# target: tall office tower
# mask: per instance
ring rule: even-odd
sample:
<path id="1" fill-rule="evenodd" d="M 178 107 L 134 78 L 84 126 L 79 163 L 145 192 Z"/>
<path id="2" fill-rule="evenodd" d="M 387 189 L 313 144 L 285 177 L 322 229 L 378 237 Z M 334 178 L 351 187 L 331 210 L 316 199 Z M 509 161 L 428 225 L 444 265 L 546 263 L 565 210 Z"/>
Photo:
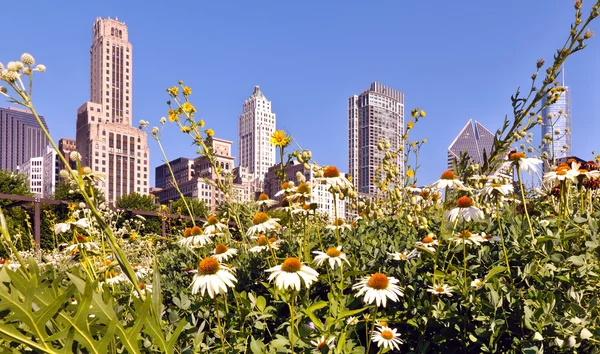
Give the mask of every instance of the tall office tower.
<path id="1" fill-rule="evenodd" d="M 275 147 L 270 144 L 270 137 L 275 130 L 276 124 L 276 115 L 272 111 L 271 103 L 260 90 L 259 86 L 255 86 L 253 94 L 244 102 L 242 113 L 238 119 L 238 144 L 239 166 L 247 169 L 248 172 L 259 185 L 262 183 L 269 168 L 276 163 L 276 152 Z"/>
<path id="2" fill-rule="evenodd" d="M 542 151 L 546 153 L 550 162 L 551 163 L 557 159 L 571 156 L 571 96 L 569 88 L 564 85 L 564 67 L 563 72 L 562 86 L 565 90 L 560 96 L 557 102 L 548 106 L 542 110 L 543 124 L 541 127 L 542 131 L 542 137 L 549 135 L 552 137 L 552 140 L 542 146 Z M 546 105 L 546 96 L 541 103 Z M 555 131 L 560 133 L 555 135 Z"/>
<path id="3" fill-rule="evenodd" d="M 493 148 L 494 140 L 494 134 L 492 133 L 477 121 L 469 120 L 448 148 L 448 157 L 447 161 L 448 169 L 452 169 L 453 162 L 458 159 L 461 153 L 466 152 L 470 158 L 471 163 L 478 164 L 483 164 L 484 150 L 488 157 Z"/>
<path id="4" fill-rule="evenodd" d="M 90 52 L 90 101 L 83 104 L 77 111 L 77 125 L 76 140 L 77 150 L 82 156 L 82 164 L 91 168 L 94 173 L 104 174 L 104 181 L 97 183 L 98 188 L 103 190 L 107 201 L 114 203 L 119 196 L 132 193 L 149 194 L 149 151 L 146 134 L 132 126 L 132 47 L 128 40 L 128 31 L 126 25 L 116 19 L 102 19 L 98 18 L 93 26 L 93 40 Z"/>
<path id="5" fill-rule="evenodd" d="M 383 161 L 384 153 L 377 149 L 377 144 L 382 138 L 390 142 L 390 149 L 396 151 L 403 143 L 401 139 L 404 131 L 404 93 L 373 81 L 370 88 L 359 95 L 350 96 L 348 108 L 349 113 L 348 126 L 349 160 L 349 173 L 358 192 L 372 195 L 376 194 L 376 186 L 372 181 L 377 177 L 375 173 L 378 165 Z M 402 175 L 404 172 L 404 166 L 403 157 L 400 153 L 396 161 Z"/>
<path id="6" fill-rule="evenodd" d="M 39 126 L 34 116 L 27 110 L 12 107 L 6 108 L 0 107 L 0 169 L 12 171 L 32 158 L 43 156 L 49 143 L 41 128 Z M 45 119 L 40 116 L 43 124 L 47 130 Z"/>
<path id="7" fill-rule="evenodd" d="M 69 164 L 72 169 L 76 169 L 76 163 L 70 159 L 70 152 L 77 151 L 76 140 L 68 138 L 61 138 L 58 142 L 58 148 L 61 153 L 65 158 Z M 59 171 L 66 168 L 63 162 L 59 159 L 56 160 L 58 165 Z M 61 182 L 64 179 L 60 178 Z"/>

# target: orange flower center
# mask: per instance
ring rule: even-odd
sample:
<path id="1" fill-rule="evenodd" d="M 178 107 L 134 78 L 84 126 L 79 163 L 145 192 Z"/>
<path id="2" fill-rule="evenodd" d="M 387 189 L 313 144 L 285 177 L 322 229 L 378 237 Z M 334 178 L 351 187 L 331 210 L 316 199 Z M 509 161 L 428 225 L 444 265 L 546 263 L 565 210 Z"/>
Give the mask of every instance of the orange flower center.
<path id="1" fill-rule="evenodd" d="M 4 259 L 0 259 L 0 265 L 3 264 L 4 264 L 8 261 Z"/>
<path id="2" fill-rule="evenodd" d="M 302 207 L 302 209 L 306 211 L 310 210 L 310 204 L 304 204 Z"/>
<path id="3" fill-rule="evenodd" d="M 372 288 L 378 290 L 388 289 L 387 288 L 389 284 L 389 280 L 387 276 L 379 272 L 374 274 L 369 278 L 367 285 Z"/>
<path id="4" fill-rule="evenodd" d="M 492 237 L 494 236 L 485 234 L 481 236 L 482 238 L 488 240 L 494 238 Z"/>
<path id="5" fill-rule="evenodd" d="M 343 219 L 339 218 L 337 218 L 333 223 L 334 226 L 339 226 L 337 227 L 344 225 L 345 223 L 345 221 Z"/>
<path id="6" fill-rule="evenodd" d="M 585 169 L 579 169 L 579 173 L 582 174 L 586 173 L 587 172 L 589 171 Z"/>
<path id="7" fill-rule="evenodd" d="M 258 198 L 258 201 L 265 201 L 270 199 L 269 196 L 263 193 L 261 193 Z"/>
<path id="8" fill-rule="evenodd" d="M 330 257 L 339 257 L 341 255 L 341 251 L 336 248 L 328 248 L 328 251 L 327 249 L 326 254 Z"/>
<path id="9" fill-rule="evenodd" d="M 392 331 L 387 329 L 381 332 L 381 337 L 385 339 L 386 340 L 392 340 L 394 337 L 394 335 Z"/>
<path id="10" fill-rule="evenodd" d="M 184 231 L 183 235 L 185 236 L 183 237 L 190 237 L 192 234 L 192 229 L 190 228 L 186 228 Z"/>
<path id="11" fill-rule="evenodd" d="M 425 199 L 427 199 L 428 198 L 430 194 L 429 191 L 421 191 L 420 194 L 421 197 Z"/>
<path id="12" fill-rule="evenodd" d="M 567 161 L 567 164 L 570 164 L 574 162 L 578 162 L 573 158 L 569 158 Z"/>
<path id="13" fill-rule="evenodd" d="M 281 187 L 283 190 L 287 189 L 291 187 L 289 182 L 284 182 L 281 186 Z"/>
<path id="14" fill-rule="evenodd" d="M 253 223 L 254 225 L 258 225 L 264 223 L 270 219 L 270 218 L 266 213 L 262 212 L 258 212 L 254 215 L 253 219 Z"/>
<path id="15" fill-rule="evenodd" d="M 269 238 L 268 242 L 271 243 L 273 243 L 277 241 L 276 238 L 272 237 L 270 238 Z"/>
<path id="16" fill-rule="evenodd" d="M 222 254 L 228 251 L 228 247 L 222 244 L 218 244 L 215 249 L 215 253 L 218 254 Z"/>
<path id="17" fill-rule="evenodd" d="M 436 292 L 441 293 L 445 291 L 446 290 L 442 287 L 438 287 L 434 290 L 436 290 Z"/>
<path id="18" fill-rule="evenodd" d="M 286 272 L 291 273 L 295 273 L 299 271 L 301 269 L 302 265 L 300 261 L 297 258 L 291 257 L 285 260 L 281 266 L 281 269 Z"/>
<path id="19" fill-rule="evenodd" d="M 146 288 L 146 284 L 144 283 L 139 283 L 140 290 L 141 288 L 142 290 Z"/>
<path id="20" fill-rule="evenodd" d="M 88 238 L 82 235 L 78 235 L 76 238 L 79 243 L 84 243 L 88 242 Z"/>
<path id="21" fill-rule="evenodd" d="M 452 180 L 456 179 L 454 172 L 450 170 L 446 170 L 446 171 L 442 173 L 441 178 L 441 179 L 448 180 Z"/>
<path id="22" fill-rule="evenodd" d="M 509 156 L 509 160 L 514 161 L 527 157 L 526 156 L 524 152 L 518 152 L 514 151 L 514 152 L 509 153 L 508 158 Z"/>
<path id="23" fill-rule="evenodd" d="M 426 236 L 428 237 L 423 238 L 421 241 L 421 242 L 426 244 L 431 243 L 434 241 L 432 237 Z"/>
<path id="24" fill-rule="evenodd" d="M 262 236 L 263 237 L 258 238 L 257 242 L 259 246 L 267 246 L 269 242 L 266 237 Z"/>
<path id="25" fill-rule="evenodd" d="M 564 169 L 561 169 L 557 170 L 556 174 L 559 175 L 566 175 L 567 173 L 568 172 Z"/>
<path id="26" fill-rule="evenodd" d="M 317 349 L 321 349 L 322 347 L 326 345 L 326 342 L 324 341 L 320 342 L 319 342 L 317 346 Z"/>
<path id="27" fill-rule="evenodd" d="M 307 183 L 302 183 L 300 184 L 299 184 L 296 191 L 298 192 L 296 193 L 306 194 L 310 194 L 311 190 Z"/>
<path id="28" fill-rule="evenodd" d="M 192 236 L 196 236 L 201 235 L 203 231 L 202 230 L 199 226 L 193 226 L 191 230 L 191 234 Z"/>
<path id="29" fill-rule="evenodd" d="M 202 260 L 199 264 L 198 269 L 198 273 L 202 275 L 211 275 L 215 274 L 219 271 L 220 265 L 219 261 L 216 259 L 211 257 L 207 257 Z"/>
<path id="30" fill-rule="evenodd" d="M 471 238 L 472 234 L 472 233 L 466 230 L 464 230 L 457 236 L 460 238 L 466 239 Z"/>
<path id="31" fill-rule="evenodd" d="M 208 224 L 211 225 L 215 225 L 220 221 L 213 215 L 211 215 L 207 220 Z"/>
<path id="32" fill-rule="evenodd" d="M 323 169 L 324 174 L 324 177 L 327 178 L 332 178 L 339 177 L 340 175 L 340 173 L 338 169 L 334 166 L 328 166 Z"/>
<path id="33" fill-rule="evenodd" d="M 468 208 L 474 205 L 473 204 L 472 200 L 469 197 L 465 196 L 462 197 L 460 197 L 457 201 L 457 207 L 462 208 Z"/>
<path id="34" fill-rule="evenodd" d="M 475 284 L 475 286 L 479 287 L 483 285 L 483 282 L 481 281 L 476 281 Z"/>

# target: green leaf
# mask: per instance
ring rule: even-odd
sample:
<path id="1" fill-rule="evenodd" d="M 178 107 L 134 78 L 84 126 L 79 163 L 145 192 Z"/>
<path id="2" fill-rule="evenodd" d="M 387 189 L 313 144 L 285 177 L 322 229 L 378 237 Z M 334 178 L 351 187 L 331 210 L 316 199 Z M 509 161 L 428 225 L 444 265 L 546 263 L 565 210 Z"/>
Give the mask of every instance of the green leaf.
<path id="1" fill-rule="evenodd" d="M 347 317 L 355 315 L 364 311 L 368 309 L 367 307 L 363 308 L 354 310 L 343 311 L 338 314 L 338 319 L 342 319 Z"/>
<path id="2" fill-rule="evenodd" d="M 259 296 L 256 300 L 256 307 L 257 307 L 259 311 L 264 312 L 266 305 L 266 300 L 263 296 Z"/>
<path id="3" fill-rule="evenodd" d="M 250 348 L 253 354 L 262 354 L 265 352 L 266 348 L 264 344 L 264 343 L 258 341 L 253 337 L 252 337 L 250 345 Z"/>
<path id="4" fill-rule="evenodd" d="M 485 278 L 485 282 L 486 281 L 493 279 L 496 276 L 502 273 L 506 270 L 506 267 L 502 266 L 495 266 L 495 267 L 491 269 L 488 273 Z"/>

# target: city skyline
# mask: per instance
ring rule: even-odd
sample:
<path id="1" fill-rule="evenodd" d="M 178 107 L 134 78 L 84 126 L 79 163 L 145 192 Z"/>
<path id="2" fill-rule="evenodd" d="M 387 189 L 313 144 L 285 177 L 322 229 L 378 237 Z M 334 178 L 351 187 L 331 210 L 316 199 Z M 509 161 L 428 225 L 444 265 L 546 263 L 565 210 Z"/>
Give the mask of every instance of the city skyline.
<path id="1" fill-rule="evenodd" d="M 361 27 L 380 22 L 384 29 L 376 36 L 366 32 L 358 37 L 368 36 L 374 45 L 402 41 L 402 48 L 410 47 L 417 56 L 399 56 L 399 50 L 392 50 L 387 57 L 368 55 L 368 51 L 348 57 L 346 47 L 358 15 L 335 4 L 326 4 L 318 14 L 301 9 L 293 15 L 284 12 L 283 4 L 273 7 L 259 6 L 250 12 L 260 21 L 247 22 L 248 7 L 241 6 L 227 15 L 227 31 L 204 37 L 198 34 L 216 24 L 214 19 L 201 15 L 205 22 L 176 39 L 146 24 L 167 14 L 172 10 L 149 7 L 147 17 L 139 16 L 133 6 L 113 3 L 82 6 L 81 15 L 74 18 L 43 4 L 32 9 L 31 17 L 43 25 L 51 16 L 62 26 L 51 26 L 43 33 L 24 28 L 22 36 L 7 37 L 6 52 L 15 58 L 26 51 L 48 66 L 48 71 L 37 80 L 33 99 L 40 113 L 47 117 L 54 138 L 74 137 L 74 117 L 73 111 L 84 101 L 89 84 L 85 79 L 89 74 L 89 23 L 98 15 L 119 17 L 130 27 L 136 49 L 136 113 L 132 118 L 134 126 L 142 118 L 157 126 L 159 117 L 166 115 L 165 89 L 181 79 L 193 88 L 192 102 L 199 108 L 199 114 L 220 137 L 234 141 L 233 151 L 237 151 L 235 119 L 239 114 L 239 106 L 253 86 L 260 85 L 275 103 L 278 116 L 278 128 L 290 132 L 304 148 L 310 149 L 319 164 L 336 164 L 342 171 L 347 164 L 346 143 L 347 97 L 362 90 L 369 82 L 380 81 L 407 94 L 406 110 L 417 106 L 428 113 L 414 131 L 415 137 L 428 139 L 422 150 L 423 167 L 419 170 L 420 183 L 429 183 L 438 178 L 446 163 L 446 150 L 453 137 L 448 131 L 458 131 L 466 119 L 476 119 L 493 131 L 499 127 L 505 114 L 510 112 L 510 96 L 518 86 L 525 86 L 538 58 L 549 59 L 568 33 L 570 4 L 554 1 L 555 7 L 536 1 L 526 5 L 510 0 L 502 8 L 480 7 L 471 1 L 456 9 L 446 4 L 435 7 L 436 12 L 451 14 L 459 12 L 478 13 L 468 22 L 455 25 L 441 15 L 431 15 L 445 31 L 429 29 L 415 36 L 419 21 L 408 15 L 415 12 L 432 13 L 433 4 L 393 5 L 393 13 L 406 12 L 390 24 L 373 15 L 380 14 L 389 20 L 381 3 L 365 10 Z M 577 94 L 572 131 L 574 136 L 600 127 L 596 118 L 598 106 L 593 99 L 600 91 L 594 84 L 600 76 L 593 59 L 599 52 L 594 37 L 588 47 L 568 60 L 569 85 Z M 203 49 L 193 65 L 164 65 L 174 58 L 172 51 L 156 51 L 158 42 L 175 49 L 192 38 L 198 38 L 195 43 Z M 193 150 L 173 126 L 164 133 L 168 157 L 193 156 Z M 536 21 L 529 23 L 521 12 L 535 8 L 545 20 L 565 26 L 554 26 L 538 39 Z M 449 37 L 471 36 L 482 47 L 477 56 L 464 57 L 466 46 L 445 44 Z M 315 37 L 327 22 L 330 14 L 339 11 L 347 15 L 326 38 Z M 595 147 L 590 139 L 579 139 L 573 146 L 573 154 L 587 158 Z M 307 16 L 316 24 L 305 40 L 299 39 L 301 19 Z M 524 20 L 518 31 L 497 24 L 501 19 Z M 275 14 L 284 16 L 276 19 L 282 30 L 276 33 L 263 20 Z M 61 51 L 50 50 L 51 38 L 64 38 L 68 33 L 70 40 L 61 43 Z M 156 153 L 151 159 L 150 171 L 162 162 Z M 444 52 L 444 62 L 439 61 L 429 46 Z M 224 13 L 217 3 L 210 6 L 217 14 Z M 289 45 L 283 40 L 291 34 L 294 39 Z M 270 47 L 281 48 L 268 55 Z M 232 50 L 247 54 L 234 56 Z M 245 24 L 253 31 L 243 31 Z M 539 130 L 533 132 L 539 141 Z M 31 39 L 23 44 L 24 36 Z"/>

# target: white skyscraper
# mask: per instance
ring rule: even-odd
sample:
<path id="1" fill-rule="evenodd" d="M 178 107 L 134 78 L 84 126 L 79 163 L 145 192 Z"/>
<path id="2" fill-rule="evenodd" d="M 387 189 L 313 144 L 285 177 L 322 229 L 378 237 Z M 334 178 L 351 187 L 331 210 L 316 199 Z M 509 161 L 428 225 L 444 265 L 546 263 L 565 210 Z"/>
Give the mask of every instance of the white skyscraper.
<path id="1" fill-rule="evenodd" d="M 238 122 L 238 136 L 239 166 L 246 168 L 249 174 L 258 182 L 262 182 L 269 168 L 276 163 L 276 152 L 275 147 L 270 144 L 270 136 L 275 132 L 276 122 L 276 116 L 272 111 L 271 103 L 260 90 L 259 86 L 255 86 L 253 94 L 244 102 L 242 113 L 239 117 Z"/>

